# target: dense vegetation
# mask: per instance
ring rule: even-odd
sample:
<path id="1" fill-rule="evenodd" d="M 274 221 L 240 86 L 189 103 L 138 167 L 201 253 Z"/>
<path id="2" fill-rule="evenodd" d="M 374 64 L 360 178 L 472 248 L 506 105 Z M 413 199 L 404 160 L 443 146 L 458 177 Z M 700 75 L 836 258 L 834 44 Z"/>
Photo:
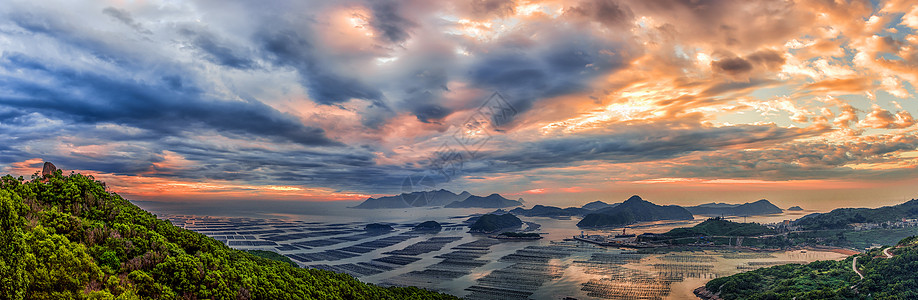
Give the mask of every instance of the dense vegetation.
<path id="1" fill-rule="evenodd" d="M 496 231 L 501 229 L 512 228 L 518 228 L 523 224 L 521 220 L 512 214 L 505 214 L 499 215 L 491 214 L 487 214 L 479 217 L 470 227 L 470 231 L 475 232 L 482 232 L 487 233 Z"/>
<path id="2" fill-rule="evenodd" d="M 875 249 L 864 254 L 857 255 L 857 267 L 864 276 L 863 280 L 852 271 L 853 256 L 841 261 L 819 261 L 805 265 L 793 264 L 766 268 L 711 280 L 704 286 L 707 290 L 718 295 L 723 299 L 902 299 L 918 299 L 918 239 L 912 237 L 900 241 L 897 247 L 890 250 L 895 257 L 886 258 L 881 249 Z"/>
<path id="3" fill-rule="evenodd" d="M 640 222 L 663 220 L 693 220 L 692 214 L 684 208 L 679 206 L 673 205 L 662 206 L 643 200 L 639 196 L 635 195 L 619 205 L 599 210 L 594 213 L 587 214 L 577 225 L 579 227 L 615 227 Z"/>
<path id="4" fill-rule="evenodd" d="M 413 230 L 418 231 L 439 231 L 442 229 L 442 225 L 439 223 L 435 221 L 425 221 L 413 227 Z"/>
<path id="5" fill-rule="evenodd" d="M 383 288 L 362 283 L 350 276 L 321 270 L 296 268 L 287 263 L 261 258 L 229 248 L 220 242 L 197 233 L 176 227 L 135 206 L 116 194 L 107 192 L 104 184 L 81 174 L 64 176 L 58 171 L 51 175 L 29 181 L 7 175 L 0 179 L 0 282 L 0 299 L 72 299 L 79 298 L 102 299 L 196 299 L 200 298 L 221 299 L 433 299 L 454 297 L 414 288 Z"/>
<path id="6" fill-rule="evenodd" d="M 730 221 L 717 217 L 708 219 L 703 222 L 692 227 L 682 228 L 675 228 L 662 235 L 668 238 L 690 237 L 703 236 L 756 236 L 768 234 L 775 234 L 774 230 L 757 223 L 739 223 Z"/>
<path id="7" fill-rule="evenodd" d="M 245 250 L 245 252 L 258 257 L 269 259 L 286 263 L 292 266 L 297 267 L 298 265 L 289 258 L 285 256 L 272 251 L 258 250 Z"/>
<path id="8" fill-rule="evenodd" d="M 512 232 L 504 232 L 499 235 L 514 238 L 538 238 L 542 236 L 538 233 L 532 233 Z"/>
<path id="9" fill-rule="evenodd" d="M 847 228 L 849 224 L 856 223 L 880 223 L 888 221 L 896 221 L 905 218 L 918 218 L 918 200 L 914 199 L 907 202 L 897 205 L 878 208 L 874 209 L 864 208 L 844 208 L 836 209 L 828 213 L 808 215 L 795 221 L 795 225 L 804 230 L 843 229 Z"/>

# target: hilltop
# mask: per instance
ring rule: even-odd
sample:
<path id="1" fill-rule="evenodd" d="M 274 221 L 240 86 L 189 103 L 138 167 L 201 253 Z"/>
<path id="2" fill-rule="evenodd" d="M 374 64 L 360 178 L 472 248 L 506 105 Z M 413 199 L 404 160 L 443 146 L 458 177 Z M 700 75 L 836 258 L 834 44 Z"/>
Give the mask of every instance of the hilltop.
<path id="1" fill-rule="evenodd" d="M 337 299 L 457 299 L 451 296 L 414 288 L 386 288 L 365 284 L 348 275 L 313 269 L 297 268 L 286 262 L 262 258 L 231 248 L 216 240 L 175 226 L 136 206 L 116 194 L 107 191 L 105 185 L 92 177 L 78 174 L 63 176 L 59 169 L 50 174 L 27 180 L 6 175 L 0 181 L 0 299 L 75 299 L 80 298 L 105 299 Z"/>
<path id="2" fill-rule="evenodd" d="M 420 192 L 404 193 L 399 195 L 376 198 L 369 198 L 353 208 L 369 209 L 390 208 L 426 207 L 443 206 L 456 201 L 461 201 L 471 196 L 470 192 L 464 191 L 459 194 L 443 189 L 439 190 L 427 191 Z"/>
<path id="3" fill-rule="evenodd" d="M 762 199 L 751 203 L 737 204 L 715 203 L 709 203 L 696 206 L 684 207 L 690 212 L 697 215 L 718 216 L 748 216 L 774 214 L 782 213 L 784 211 L 766 199 Z"/>
<path id="4" fill-rule="evenodd" d="M 810 230 L 835 229 L 842 229 L 849 228 L 851 224 L 860 223 L 872 223 L 876 224 L 885 222 L 918 218 L 918 200 L 912 199 L 910 201 L 896 205 L 877 208 L 873 209 L 865 208 L 839 208 L 827 213 L 817 214 L 812 214 L 802 217 L 793 223 L 801 229 Z"/>
<path id="5" fill-rule="evenodd" d="M 675 228 L 664 234 L 665 237 L 684 237 L 707 236 L 757 236 L 767 234 L 775 234 L 774 230 L 756 223 L 740 223 L 734 222 L 717 217 L 708 219 L 703 222 L 692 227 L 684 228 Z"/>
<path id="6" fill-rule="evenodd" d="M 918 295 L 918 275 L 914 272 L 918 266 L 918 238 L 912 237 L 901 240 L 895 247 L 874 249 L 866 253 L 852 256 L 840 261 L 819 261 L 803 265 L 791 264 L 765 268 L 711 280 L 702 288 L 697 289 L 695 293 L 704 299 L 901 299 L 915 299 Z M 854 271 L 853 266 L 865 277 L 861 278 Z"/>
<path id="7" fill-rule="evenodd" d="M 520 206 L 524 205 L 520 201 L 507 199 L 500 195 L 495 193 L 485 197 L 483 197 L 472 195 L 461 201 L 457 201 L 444 206 L 447 208 L 504 208 L 509 207 Z"/>
<path id="8" fill-rule="evenodd" d="M 692 214 L 684 208 L 674 205 L 661 206 L 647 201 L 636 195 L 634 195 L 622 203 L 613 207 L 602 209 L 586 215 L 577 225 L 579 227 L 596 227 L 619 226 L 640 222 L 663 220 L 693 220 Z"/>
<path id="9" fill-rule="evenodd" d="M 498 194 L 494 194 L 484 197 L 474 195 L 466 191 L 456 194 L 450 191 L 443 189 L 438 190 L 408 193 L 392 196 L 388 196 L 377 198 L 369 198 L 353 208 L 368 209 L 402 208 L 417 207 L 436 207 L 459 208 L 502 208 L 518 206 L 522 206 L 522 199 L 516 200 L 510 200 Z"/>

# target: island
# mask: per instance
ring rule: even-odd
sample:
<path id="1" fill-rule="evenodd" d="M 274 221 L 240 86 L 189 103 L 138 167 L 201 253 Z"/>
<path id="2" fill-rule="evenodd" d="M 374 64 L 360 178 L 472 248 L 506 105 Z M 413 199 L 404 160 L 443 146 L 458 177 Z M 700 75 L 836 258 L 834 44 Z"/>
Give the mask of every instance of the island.
<path id="1" fill-rule="evenodd" d="M 474 195 L 470 196 L 464 200 L 451 203 L 445 206 L 447 208 L 502 208 L 520 206 L 524 204 L 519 200 L 511 200 L 495 193 L 485 197 L 476 196 Z"/>
<path id="2" fill-rule="evenodd" d="M 486 214 L 476 218 L 471 226 L 470 224 L 470 232 L 477 233 L 491 233 L 505 229 L 519 229 L 524 223 L 517 217 L 510 213 L 501 215 Z"/>
<path id="3" fill-rule="evenodd" d="M 412 228 L 413 231 L 437 231 L 437 232 L 442 230 L 442 225 L 439 223 L 435 221 L 426 221 L 417 225 Z"/>
<path id="4" fill-rule="evenodd" d="M 498 239 L 517 240 L 533 240 L 542 239 L 542 236 L 538 233 L 532 233 L 510 232 L 504 232 L 497 235 L 490 237 Z"/>
<path id="5" fill-rule="evenodd" d="M 781 213 L 784 211 L 765 199 L 762 199 L 751 203 L 738 204 L 712 203 L 703 204 L 696 206 L 684 207 L 690 212 L 697 215 L 714 216 L 749 216 L 775 214 Z"/>
<path id="6" fill-rule="evenodd" d="M 472 195 L 467 191 L 457 194 L 444 189 L 439 190 L 405 193 L 399 195 L 376 198 L 369 198 L 353 208 L 366 209 L 402 208 L 417 207 L 430 207 L 443 206 L 458 201 L 464 200 Z"/>
<path id="7" fill-rule="evenodd" d="M 517 208 L 510 211 L 512 214 L 533 217 L 559 217 L 582 216 L 593 211 L 575 207 L 561 208 L 552 206 L 536 205 L 529 209 Z"/>
<path id="8" fill-rule="evenodd" d="M 634 195 L 619 205 L 599 210 L 593 213 L 587 214 L 576 226 L 584 228 L 595 227 L 616 227 L 641 222 L 664 220 L 690 220 L 694 219 L 693 215 L 684 208 L 674 205 L 661 206 L 644 200 L 641 197 Z"/>
<path id="9" fill-rule="evenodd" d="M 793 206 L 787 209 L 789 211 L 803 211 L 803 209 L 799 206 Z"/>
<path id="10" fill-rule="evenodd" d="M 592 210 L 592 211 L 613 207 L 618 205 L 621 203 L 609 204 L 608 204 L 602 201 L 593 201 L 582 206 L 581 208 L 587 210 Z"/>
<path id="11" fill-rule="evenodd" d="M 675 228 L 661 235 L 657 235 L 658 239 L 691 237 L 712 236 L 757 236 L 769 234 L 776 234 L 775 230 L 757 223 L 740 223 L 731 221 L 718 217 L 714 217 L 706 220 L 692 227 L 684 228 Z"/>

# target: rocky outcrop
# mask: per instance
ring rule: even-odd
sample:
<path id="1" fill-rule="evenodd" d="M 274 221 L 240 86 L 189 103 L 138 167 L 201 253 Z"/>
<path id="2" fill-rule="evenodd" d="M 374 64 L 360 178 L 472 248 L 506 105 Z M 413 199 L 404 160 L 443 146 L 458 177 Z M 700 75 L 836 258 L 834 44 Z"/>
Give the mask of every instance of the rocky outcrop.
<path id="1" fill-rule="evenodd" d="M 52 175 L 58 170 L 54 164 L 50 162 L 45 162 L 43 166 L 43 168 L 41 173 L 42 177 Z"/>
<path id="2" fill-rule="evenodd" d="M 709 300 L 722 300 L 722 298 L 721 298 L 715 294 L 707 290 L 705 286 L 703 286 L 698 288 L 693 291 L 696 296 L 702 299 Z"/>

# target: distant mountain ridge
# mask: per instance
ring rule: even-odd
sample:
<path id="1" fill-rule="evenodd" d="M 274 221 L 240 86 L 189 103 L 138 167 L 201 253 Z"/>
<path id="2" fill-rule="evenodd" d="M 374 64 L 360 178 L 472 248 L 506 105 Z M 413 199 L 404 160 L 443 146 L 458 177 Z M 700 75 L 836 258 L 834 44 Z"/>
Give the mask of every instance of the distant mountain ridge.
<path id="1" fill-rule="evenodd" d="M 741 216 L 762 215 L 782 213 L 784 211 L 765 199 L 762 199 L 751 203 L 738 204 L 716 203 L 708 203 L 695 206 L 685 207 L 690 212 L 697 215 L 720 216 Z"/>
<path id="2" fill-rule="evenodd" d="M 640 222 L 664 220 L 690 220 L 694 219 L 691 212 L 682 207 L 675 205 L 671 205 L 661 206 L 642 199 L 640 196 L 634 195 L 624 202 L 616 206 L 603 209 L 586 215 L 577 225 L 579 227 L 597 227 L 620 226 Z"/>
<path id="3" fill-rule="evenodd" d="M 497 194 L 492 194 L 486 197 L 482 197 L 473 195 L 467 191 L 456 194 L 450 191 L 443 189 L 439 190 L 405 193 L 399 195 L 374 198 L 369 198 L 353 208 L 368 209 L 404 208 L 415 207 L 470 207 L 493 208 L 502 208 L 522 205 L 521 201 L 507 199 Z"/>
<path id="4" fill-rule="evenodd" d="M 461 201 L 456 201 L 446 205 L 445 208 L 502 208 L 518 206 L 522 206 L 521 201 L 507 199 L 498 194 L 495 193 L 488 196 L 483 197 L 472 195 Z"/>

